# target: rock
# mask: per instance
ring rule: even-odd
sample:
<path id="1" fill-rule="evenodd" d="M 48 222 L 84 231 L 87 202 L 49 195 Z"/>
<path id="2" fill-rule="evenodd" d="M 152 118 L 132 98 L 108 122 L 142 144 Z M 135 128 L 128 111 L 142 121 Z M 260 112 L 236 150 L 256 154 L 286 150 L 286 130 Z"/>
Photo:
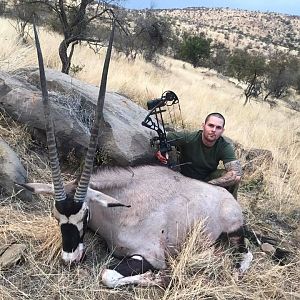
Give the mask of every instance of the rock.
<path id="1" fill-rule="evenodd" d="M 275 247 L 272 245 L 268 243 L 263 243 L 261 246 L 261 250 L 266 253 L 270 255 L 273 255 L 276 251 Z"/>
<path id="2" fill-rule="evenodd" d="M 1 254 L 0 259 L 0 269 L 7 269 L 11 267 L 20 261 L 23 257 L 26 246 L 25 244 L 13 244 L 9 246 L 8 246 L 5 251 Z"/>
<path id="3" fill-rule="evenodd" d="M 257 165 L 261 165 L 263 163 L 269 163 L 273 161 L 273 156 L 271 151 L 264 149 L 251 149 L 247 151 L 246 160 L 255 162 Z"/>
<path id="4" fill-rule="evenodd" d="M 300 244 L 300 224 L 295 231 L 293 235 L 294 235 L 294 236 L 298 243 L 299 242 Z"/>
<path id="5" fill-rule="evenodd" d="M 8 249 L 9 245 L 7 244 L 3 244 L 5 245 L 1 245 L 0 248 L 0 256 Z"/>
<path id="6" fill-rule="evenodd" d="M 14 184 L 15 182 L 20 183 L 25 183 L 27 180 L 27 174 L 19 159 L 15 153 L 5 141 L 0 137 L 0 193 L 10 196 L 18 192 L 18 197 L 25 201 L 30 201 L 32 196 L 29 191 L 25 191 L 20 187 Z"/>
<path id="7" fill-rule="evenodd" d="M 59 154 L 65 157 L 71 152 L 77 157 L 82 157 L 86 150 L 90 138 L 89 127 L 91 125 L 98 97 L 99 87 L 86 84 L 63 73 L 48 69 L 46 73 L 49 96 L 51 103 L 53 117 Z M 141 123 L 148 112 L 127 98 L 116 93 L 106 93 L 103 115 L 105 119 L 99 139 L 99 146 L 103 153 L 107 154 L 111 160 L 119 165 L 129 165 L 141 161 L 148 162 L 154 157 L 149 141 L 153 135 L 152 131 L 142 126 Z M 39 73 L 37 69 L 25 69 L 13 76 L 0 71 L 0 105 L 11 117 L 19 122 L 26 124 L 36 138 L 45 143 L 44 117 L 41 94 L 39 87 Z"/>
<path id="8" fill-rule="evenodd" d="M 273 160 L 273 156 L 271 151 L 264 149 L 248 149 L 250 150 L 245 150 L 244 154 L 246 162 L 244 166 L 243 165 L 243 170 L 247 173 L 252 173 L 261 168 L 262 165 L 267 164 L 265 165 L 269 165 L 271 164 Z"/>

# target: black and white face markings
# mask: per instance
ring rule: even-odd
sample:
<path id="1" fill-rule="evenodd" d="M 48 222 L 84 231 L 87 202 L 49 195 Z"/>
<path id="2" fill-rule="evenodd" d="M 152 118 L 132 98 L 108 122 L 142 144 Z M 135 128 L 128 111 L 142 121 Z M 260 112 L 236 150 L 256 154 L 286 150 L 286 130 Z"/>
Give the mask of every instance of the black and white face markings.
<path id="1" fill-rule="evenodd" d="M 66 201 L 56 202 L 55 204 L 55 208 L 53 212 L 55 217 L 58 221 L 61 229 L 62 239 L 62 260 L 66 263 L 79 262 L 83 259 L 84 253 L 84 247 L 83 240 L 87 227 L 89 216 L 89 211 L 86 202 L 74 202 L 73 198 L 67 197 Z"/>

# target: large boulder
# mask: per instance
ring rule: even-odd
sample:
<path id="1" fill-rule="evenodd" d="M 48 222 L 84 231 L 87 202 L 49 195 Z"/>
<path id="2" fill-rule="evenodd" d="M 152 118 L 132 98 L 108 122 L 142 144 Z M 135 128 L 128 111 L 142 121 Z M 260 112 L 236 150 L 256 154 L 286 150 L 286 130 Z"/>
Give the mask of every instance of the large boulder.
<path id="1" fill-rule="evenodd" d="M 70 152 L 79 158 L 84 153 L 88 144 L 90 135 L 89 129 L 92 123 L 99 90 L 97 86 L 87 84 L 55 70 L 46 69 L 47 86 L 52 107 L 53 120 L 55 125 L 56 137 L 60 155 L 67 157 Z M 104 123 L 99 138 L 99 146 L 102 152 L 109 156 L 112 161 L 120 165 L 128 165 L 140 162 L 148 162 L 152 160 L 153 154 L 149 142 L 152 132 L 140 124 L 148 112 L 126 97 L 107 91 L 104 106 Z M 0 71 L 0 107 L 4 108 L 6 112 L 16 120 L 27 125 L 35 137 L 45 142 L 44 118 L 39 79 L 38 69 L 22 69 L 17 74 L 11 75 Z"/>
<path id="2" fill-rule="evenodd" d="M 9 196 L 14 194 L 18 194 L 18 197 L 24 200 L 31 200 L 31 193 L 14 184 L 15 183 L 25 183 L 27 180 L 27 175 L 26 171 L 15 153 L 5 141 L 0 137 L 0 194 Z"/>

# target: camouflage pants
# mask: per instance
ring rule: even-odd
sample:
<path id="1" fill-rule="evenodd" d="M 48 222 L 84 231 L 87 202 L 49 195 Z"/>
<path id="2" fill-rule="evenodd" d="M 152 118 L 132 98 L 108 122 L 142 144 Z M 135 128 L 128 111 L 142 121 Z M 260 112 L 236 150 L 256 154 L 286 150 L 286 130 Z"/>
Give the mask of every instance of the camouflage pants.
<path id="1" fill-rule="evenodd" d="M 203 181 L 207 182 L 213 179 L 216 179 L 224 175 L 227 171 L 223 169 L 218 169 L 214 171 Z M 234 197 L 236 199 L 237 199 L 237 195 L 239 184 L 235 184 L 225 187 Z"/>

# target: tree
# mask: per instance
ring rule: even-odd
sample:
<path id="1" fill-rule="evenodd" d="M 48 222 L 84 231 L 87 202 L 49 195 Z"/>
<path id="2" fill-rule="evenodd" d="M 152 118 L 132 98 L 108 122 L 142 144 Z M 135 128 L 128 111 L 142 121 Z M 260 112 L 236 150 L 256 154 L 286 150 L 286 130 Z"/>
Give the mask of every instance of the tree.
<path id="1" fill-rule="evenodd" d="M 110 20 L 108 14 L 111 10 L 111 5 L 119 1 L 114 1 L 96 2 L 93 0 L 72 0 L 68 1 L 60 0 L 20 0 L 21 3 L 27 1 L 27 4 L 39 4 L 47 7 L 55 15 L 52 15 L 52 27 L 63 34 L 63 39 L 59 46 L 59 54 L 62 65 L 61 72 L 68 74 L 70 70 L 72 57 L 73 55 L 75 46 L 81 42 L 86 42 L 92 45 L 101 45 L 103 42 L 103 37 L 99 31 L 95 30 L 96 26 L 100 23 L 107 24 Z"/>
<path id="2" fill-rule="evenodd" d="M 17 1 L 19 0 L 13 0 L 12 5 L 13 9 L 10 10 L 10 16 L 16 21 L 16 25 L 13 25 L 20 38 L 23 43 L 27 43 L 27 42 L 29 35 L 29 30 L 28 26 L 32 21 L 32 17 L 35 12 L 39 9 L 37 4 L 33 4 L 28 1 L 30 0 Z"/>
<path id="3" fill-rule="evenodd" d="M 227 49 L 223 43 L 215 42 L 213 46 L 212 47 L 212 54 L 210 58 L 210 63 L 209 67 L 223 74 L 227 71 L 226 70 L 228 63 L 227 63 L 229 59 L 230 55 L 230 51 L 228 48 Z"/>
<path id="4" fill-rule="evenodd" d="M 257 55 L 250 55 L 249 58 L 247 67 L 244 80 L 246 82 L 247 86 L 245 90 L 244 89 L 245 100 L 244 105 L 246 105 L 248 101 L 250 101 L 250 97 L 258 98 L 258 96 L 262 94 L 262 87 L 263 77 L 265 73 L 266 63 L 266 61 L 264 57 L 260 55 L 256 54 Z"/>
<path id="5" fill-rule="evenodd" d="M 184 35 L 183 41 L 180 45 L 178 54 L 178 58 L 183 60 L 192 64 L 194 68 L 201 66 L 206 66 L 211 52 L 211 41 L 210 39 L 206 39 L 203 35 L 197 36 Z"/>
<path id="6" fill-rule="evenodd" d="M 142 50 L 142 54 L 145 60 L 150 61 L 154 58 L 157 52 L 161 50 L 168 45 L 168 40 L 171 34 L 171 29 L 169 24 L 162 19 L 154 16 L 148 13 L 145 17 L 141 17 L 136 21 L 136 25 L 134 30 L 135 36 L 136 45 Z"/>
<path id="7" fill-rule="evenodd" d="M 300 68 L 300 64 L 299 60 L 295 57 L 288 55 L 289 54 L 276 53 L 270 60 L 267 66 L 267 71 L 264 83 L 264 88 L 266 92 L 264 99 L 265 101 L 271 95 L 278 99 L 286 95 L 289 88 L 297 85 L 297 80 Z"/>
<path id="8" fill-rule="evenodd" d="M 266 70 L 266 63 L 265 59 L 262 55 L 254 54 L 249 54 L 246 50 L 236 49 L 229 58 L 228 68 L 227 71 L 227 75 L 237 78 L 240 81 L 246 83 L 246 87 L 244 91 L 245 99 L 244 105 L 247 104 L 251 97 L 257 98 L 262 92 L 262 85 L 264 77 Z"/>
<path id="9" fill-rule="evenodd" d="M 298 71 L 296 74 L 294 85 L 294 87 L 299 95 L 300 91 L 300 67 Z"/>
<path id="10" fill-rule="evenodd" d="M 7 4 L 5 0 L 1 0 L 0 3 L 0 15 L 4 15 L 6 11 L 6 6 Z"/>
<path id="11" fill-rule="evenodd" d="M 115 48 L 119 51 L 125 53 L 126 57 L 134 60 L 139 53 L 148 61 L 152 61 L 155 57 L 158 52 L 161 52 L 168 47 L 173 39 L 171 27 L 170 23 L 169 23 L 161 18 L 155 16 L 147 11 L 145 15 L 141 15 L 136 19 L 132 28 L 128 30 L 127 35 L 120 31 L 115 40 Z"/>

